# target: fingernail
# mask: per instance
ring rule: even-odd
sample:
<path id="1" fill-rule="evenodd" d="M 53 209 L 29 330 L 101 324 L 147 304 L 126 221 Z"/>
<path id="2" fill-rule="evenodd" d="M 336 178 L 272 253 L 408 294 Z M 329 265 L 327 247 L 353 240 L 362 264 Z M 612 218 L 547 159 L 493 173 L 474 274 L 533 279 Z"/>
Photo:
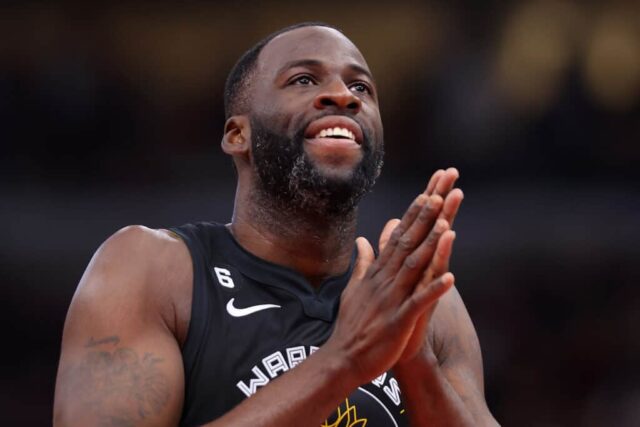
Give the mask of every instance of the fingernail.
<path id="1" fill-rule="evenodd" d="M 442 280 L 446 285 L 451 284 L 455 282 L 455 278 L 453 274 L 451 272 L 447 272 L 442 276 Z"/>

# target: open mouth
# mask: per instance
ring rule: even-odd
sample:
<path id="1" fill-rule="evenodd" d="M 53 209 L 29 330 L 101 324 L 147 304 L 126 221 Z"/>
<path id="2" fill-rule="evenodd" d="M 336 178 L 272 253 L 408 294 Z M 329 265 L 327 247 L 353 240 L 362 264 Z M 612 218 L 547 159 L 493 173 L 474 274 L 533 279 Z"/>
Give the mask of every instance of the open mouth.
<path id="1" fill-rule="evenodd" d="M 357 122 L 346 116 L 325 116 L 310 123 L 305 132 L 305 137 L 309 139 L 323 140 L 324 139 L 340 140 L 347 142 L 355 143 L 359 145 L 362 144 L 363 136 L 362 130 Z"/>
<path id="2" fill-rule="evenodd" d="M 345 128 L 337 127 L 333 127 L 335 128 L 330 128 L 324 129 L 317 133 L 313 138 L 328 138 L 343 139 L 347 139 L 355 141 L 355 135 L 349 130 Z"/>

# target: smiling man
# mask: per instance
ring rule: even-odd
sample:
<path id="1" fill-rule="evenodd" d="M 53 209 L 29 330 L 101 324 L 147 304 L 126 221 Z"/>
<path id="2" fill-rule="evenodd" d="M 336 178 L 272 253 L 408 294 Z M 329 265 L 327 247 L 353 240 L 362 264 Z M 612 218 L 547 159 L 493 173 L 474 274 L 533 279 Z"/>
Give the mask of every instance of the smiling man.
<path id="1" fill-rule="evenodd" d="M 118 232 L 100 247 L 85 272 L 68 312 L 56 388 L 54 419 L 55 426 L 327 426 L 344 427 L 496 425 L 484 400 L 481 354 L 476 334 L 447 267 L 455 234 L 450 228 L 463 196 L 454 186 L 457 170 L 437 171 L 400 220 L 390 220 L 380 235 L 378 257 L 364 238 L 355 239 L 357 204 L 379 175 L 383 154 L 383 132 L 374 80 L 361 53 L 341 32 L 325 24 L 311 23 L 289 27 L 264 39 L 245 54 L 230 73 L 225 90 L 226 123 L 221 148 L 234 159 L 238 180 L 234 212 L 230 224 L 196 223 L 161 231 L 133 225 Z"/>

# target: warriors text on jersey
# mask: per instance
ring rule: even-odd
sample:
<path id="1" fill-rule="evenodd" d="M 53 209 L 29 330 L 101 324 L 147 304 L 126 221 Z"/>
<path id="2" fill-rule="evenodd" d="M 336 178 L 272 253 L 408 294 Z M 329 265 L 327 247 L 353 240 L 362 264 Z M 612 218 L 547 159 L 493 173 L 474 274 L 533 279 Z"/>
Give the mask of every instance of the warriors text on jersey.
<path id="1" fill-rule="evenodd" d="M 275 378 L 294 368 L 323 344 L 330 336 L 338 310 L 340 296 L 350 277 L 355 256 L 348 271 L 343 275 L 326 280 L 318 289 L 313 288 L 304 277 L 292 270 L 263 260 L 244 250 L 235 240 L 226 226 L 212 223 L 197 223 L 171 229 L 185 241 L 192 257 L 194 281 L 191 318 L 187 338 L 182 350 L 185 370 L 185 396 L 181 426 L 194 426 L 209 422 L 221 416 Z M 357 387 L 320 427 L 402 427 L 408 424 L 404 412 L 401 393 L 396 379 L 388 371 L 370 383 Z"/>

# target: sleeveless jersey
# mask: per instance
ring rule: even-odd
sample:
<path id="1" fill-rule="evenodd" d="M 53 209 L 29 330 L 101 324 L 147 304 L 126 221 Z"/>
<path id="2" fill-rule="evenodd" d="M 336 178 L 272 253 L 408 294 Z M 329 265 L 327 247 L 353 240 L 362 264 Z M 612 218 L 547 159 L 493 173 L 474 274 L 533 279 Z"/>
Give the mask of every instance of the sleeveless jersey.
<path id="1" fill-rule="evenodd" d="M 190 252 L 193 264 L 193 294 L 191 316 L 187 337 L 182 349 L 185 377 L 185 397 L 180 426 L 190 427 L 209 422 L 221 416 L 275 378 L 294 368 L 323 344 L 331 334 L 338 310 L 340 296 L 350 277 L 355 259 L 354 253 L 349 270 L 343 275 L 328 279 L 315 290 L 302 275 L 290 269 L 262 260 L 242 248 L 224 225 L 212 223 L 198 223 L 172 228 L 185 242 Z M 403 427 L 408 425 L 397 380 L 389 372 L 355 389 L 326 421 L 318 427 Z"/>

